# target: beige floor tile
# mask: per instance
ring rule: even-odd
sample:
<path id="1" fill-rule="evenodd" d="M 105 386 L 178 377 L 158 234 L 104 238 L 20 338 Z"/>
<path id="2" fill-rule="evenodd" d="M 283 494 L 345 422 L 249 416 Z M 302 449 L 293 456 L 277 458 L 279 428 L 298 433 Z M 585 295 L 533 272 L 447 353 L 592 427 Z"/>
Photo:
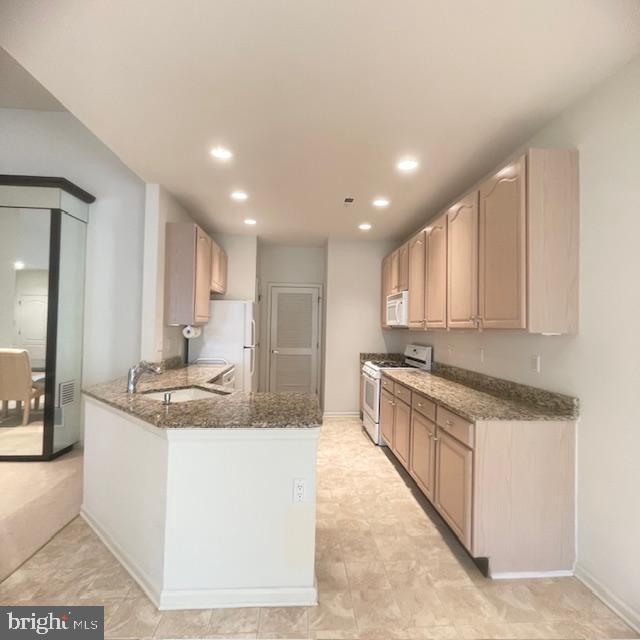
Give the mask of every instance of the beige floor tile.
<path id="1" fill-rule="evenodd" d="M 307 638 L 309 634 L 309 625 L 308 612 L 306 607 L 273 607 L 269 608 L 261 608 L 259 616 L 258 638 L 272 638 L 276 637 L 283 638 Z"/>
<path id="2" fill-rule="evenodd" d="M 320 591 L 337 591 L 348 590 L 349 586 L 348 584 L 345 566 L 344 562 L 338 562 L 322 560 L 316 563 L 316 577 Z"/>
<path id="3" fill-rule="evenodd" d="M 405 625 L 398 605 L 393 596 L 393 591 L 385 590 L 352 590 L 352 602 L 356 617 L 356 621 L 361 634 L 365 629 L 376 630 L 394 630 L 403 629 Z"/>
<path id="4" fill-rule="evenodd" d="M 535 622 L 539 621 L 541 617 L 540 613 L 536 608 L 536 601 L 535 597 L 531 591 L 526 585 L 510 584 L 503 585 L 499 584 L 491 584 L 480 589 L 484 595 L 496 609 L 500 621 L 508 623 L 520 623 Z"/>
<path id="5" fill-rule="evenodd" d="M 257 633 L 259 620 L 260 608 L 242 608 L 216 609 L 212 611 L 209 626 L 208 635 L 214 634 L 235 633 Z"/>
<path id="6" fill-rule="evenodd" d="M 152 638 L 162 615 L 148 599 L 144 598 L 124 599 L 115 610 L 105 621 L 105 637 L 109 639 Z"/>
<path id="7" fill-rule="evenodd" d="M 47 602 L 52 605 L 60 604 L 58 605 L 74 604 L 84 595 L 87 593 L 89 587 L 96 577 L 95 572 L 91 569 L 68 569 L 56 573 L 49 576 L 40 586 L 34 595 L 34 599 Z"/>
<path id="8" fill-rule="evenodd" d="M 352 635 L 357 632 L 355 617 L 352 605 L 351 596 L 349 591 L 342 591 L 338 592 L 322 592 L 319 597 L 319 601 L 318 606 L 309 608 L 308 612 L 309 620 L 309 628 L 313 631 L 331 631 L 350 632 Z"/>
<path id="9" fill-rule="evenodd" d="M 42 586 L 43 576 L 39 571 L 20 568 L 12 574 L 4 581 L 0 585 L 0 602 L 7 604 L 15 604 L 33 599 L 36 593 Z"/>
<path id="10" fill-rule="evenodd" d="M 154 638 L 201 638 L 205 637 L 209 630 L 209 624 L 212 614 L 212 610 L 187 610 L 163 611 L 158 625 L 154 634 Z"/>
<path id="11" fill-rule="evenodd" d="M 447 587 L 443 588 L 435 588 L 440 600 L 443 604 L 444 609 L 456 625 L 483 623 L 484 622 L 496 622 L 499 620 L 497 611 L 491 603 L 480 590 L 474 587 Z"/>
<path id="12" fill-rule="evenodd" d="M 616 618 L 608 618 L 604 619 L 593 619 L 585 623 L 589 629 L 590 637 L 595 638 L 606 638 L 627 639 L 631 638 L 635 639 L 640 638 L 640 635 L 620 619 Z"/>
<path id="13" fill-rule="evenodd" d="M 407 627 L 431 627 L 453 625 L 451 613 L 441 602 L 434 588 L 420 588 L 418 589 L 395 589 L 394 595 L 401 612 L 404 623 Z"/>
<path id="14" fill-rule="evenodd" d="M 459 588 L 470 587 L 474 586 L 468 574 L 456 559 L 452 556 L 431 556 L 425 564 L 430 579 L 434 587 L 439 588 L 455 587 Z"/>
<path id="15" fill-rule="evenodd" d="M 384 563 L 380 560 L 375 560 L 371 561 L 351 561 L 345 562 L 346 571 L 350 590 L 363 590 L 372 589 L 376 590 L 383 589 L 391 589 L 392 586 L 388 578 Z"/>
<path id="16" fill-rule="evenodd" d="M 430 588 L 433 586 L 427 570 L 427 562 L 410 560 L 408 561 L 385 562 L 384 565 L 388 579 L 393 588 Z"/>
<path id="17" fill-rule="evenodd" d="M 543 623 L 514 623 L 489 622 L 470 625 L 459 625 L 458 631 L 462 640 L 550 640 L 556 637 L 553 630 L 550 626 Z"/>

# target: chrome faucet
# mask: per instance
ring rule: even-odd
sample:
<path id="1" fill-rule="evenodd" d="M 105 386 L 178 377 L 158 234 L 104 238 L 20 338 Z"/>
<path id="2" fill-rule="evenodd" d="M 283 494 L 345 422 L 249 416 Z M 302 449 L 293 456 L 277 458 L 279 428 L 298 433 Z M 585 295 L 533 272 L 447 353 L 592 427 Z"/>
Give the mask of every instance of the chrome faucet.
<path id="1" fill-rule="evenodd" d="M 154 365 L 148 362 L 143 360 L 136 365 L 130 368 L 128 372 L 127 393 L 132 394 L 136 392 L 137 384 L 142 374 L 146 372 L 151 373 L 158 374 L 162 372 L 162 367 Z"/>

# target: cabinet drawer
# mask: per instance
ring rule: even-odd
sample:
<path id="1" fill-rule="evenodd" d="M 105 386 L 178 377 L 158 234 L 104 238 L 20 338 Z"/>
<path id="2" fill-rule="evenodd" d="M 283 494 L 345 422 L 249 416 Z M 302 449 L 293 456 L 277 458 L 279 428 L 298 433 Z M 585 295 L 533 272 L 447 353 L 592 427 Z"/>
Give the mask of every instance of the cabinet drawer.
<path id="1" fill-rule="evenodd" d="M 474 447 L 474 425 L 466 420 L 442 407 L 438 406 L 437 411 L 437 424 L 446 431 L 461 442 L 472 448 Z"/>
<path id="2" fill-rule="evenodd" d="M 382 388 L 386 389 L 393 394 L 394 390 L 394 385 L 393 381 L 388 378 L 384 376 L 382 378 Z"/>
<path id="3" fill-rule="evenodd" d="M 403 401 L 410 406 L 411 403 L 411 391 L 407 388 L 395 382 L 395 391 L 394 393 L 395 397 Z"/>
<path id="4" fill-rule="evenodd" d="M 433 402 L 418 394 L 414 392 L 412 395 L 412 408 L 420 413 L 424 416 L 433 421 L 437 420 L 436 419 L 436 406 Z"/>

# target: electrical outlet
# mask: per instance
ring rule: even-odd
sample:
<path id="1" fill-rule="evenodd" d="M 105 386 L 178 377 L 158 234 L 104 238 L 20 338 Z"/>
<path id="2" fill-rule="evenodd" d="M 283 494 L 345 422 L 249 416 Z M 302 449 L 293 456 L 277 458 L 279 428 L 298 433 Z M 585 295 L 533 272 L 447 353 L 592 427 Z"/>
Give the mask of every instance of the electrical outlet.
<path id="1" fill-rule="evenodd" d="M 305 479 L 294 479 L 293 484 L 293 503 L 303 503 L 305 500 Z"/>
<path id="2" fill-rule="evenodd" d="M 485 350 L 482 346 L 479 350 L 479 353 L 480 363 L 484 363 L 485 359 Z"/>
<path id="3" fill-rule="evenodd" d="M 451 357 L 452 357 L 453 353 L 453 347 L 452 345 L 448 345 L 447 350 L 448 348 L 448 356 Z"/>
<path id="4" fill-rule="evenodd" d="M 531 370 L 535 373 L 541 373 L 541 356 L 538 354 L 536 354 L 531 356 Z"/>

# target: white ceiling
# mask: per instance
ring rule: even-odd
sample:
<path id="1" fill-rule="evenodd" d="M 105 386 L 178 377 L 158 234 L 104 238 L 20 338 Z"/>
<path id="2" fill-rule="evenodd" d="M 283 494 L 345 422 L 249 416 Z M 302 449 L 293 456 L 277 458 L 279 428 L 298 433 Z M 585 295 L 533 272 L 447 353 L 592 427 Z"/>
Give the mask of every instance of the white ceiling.
<path id="1" fill-rule="evenodd" d="M 64 107 L 37 81 L 7 53 L 4 49 L 0 48 L 0 108 L 27 109 L 53 111 L 63 111 Z"/>
<path id="2" fill-rule="evenodd" d="M 256 233 L 270 241 L 321 243 L 327 237 L 362 238 L 356 224 L 367 220 L 375 226 L 367 237 L 401 237 L 530 136 L 540 126 L 640 52 L 640 3 L 636 0 L 172 0 L 117 2 L 108 0 L 4 0 L 0 5 L 0 44 L 146 181 L 163 183 L 210 229 L 235 233 Z M 407 153 L 420 157 L 420 170 L 409 176 L 396 173 L 393 162 Z M 216 163 L 207 152 L 217 143 L 231 148 L 236 156 L 227 164 Z M 389 196 L 393 204 L 385 211 L 374 210 L 369 203 L 377 195 Z M 228 194 L 237 187 L 250 192 L 247 203 L 231 202 Z M 356 206 L 347 210 L 341 205 L 345 196 L 356 197 Z M 259 220 L 256 228 L 245 227 L 242 219 L 251 216 Z"/>

